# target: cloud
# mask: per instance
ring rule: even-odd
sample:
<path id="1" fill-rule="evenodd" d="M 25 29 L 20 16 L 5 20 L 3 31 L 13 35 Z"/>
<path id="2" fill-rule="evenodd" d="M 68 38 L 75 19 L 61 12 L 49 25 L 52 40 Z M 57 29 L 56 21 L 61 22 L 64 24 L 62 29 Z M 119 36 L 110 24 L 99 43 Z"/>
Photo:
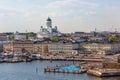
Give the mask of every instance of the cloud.
<path id="1" fill-rule="evenodd" d="M 70 15 L 70 13 L 68 12 L 56 11 L 51 11 L 53 12 L 49 12 L 47 15 L 47 16 L 56 17 L 62 17 Z"/>
<path id="2" fill-rule="evenodd" d="M 0 5 L 0 10 L 9 11 L 17 11 L 17 8 L 12 7 L 8 6 Z"/>
<path id="3" fill-rule="evenodd" d="M 52 2 L 50 2 L 46 5 L 39 5 L 31 4 L 30 6 L 23 8 L 25 7 L 16 7 L 8 5 L 0 5 L 0 16 L 7 16 L 5 15 L 10 16 L 15 16 L 13 15 L 20 16 L 28 17 L 29 18 L 30 16 L 34 16 L 39 13 L 40 14 L 43 16 L 44 13 L 44 16 L 50 16 L 55 17 L 59 16 L 57 17 L 64 16 L 69 16 L 74 14 L 74 12 L 78 12 L 75 14 L 81 14 L 81 12 L 85 14 L 85 12 L 86 14 L 88 10 L 87 8 L 91 8 L 92 9 L 97 7 L 98 5 L 99 4 L 88 2 L 87 2 L 80 0 L 56 0 Z M 25 0 L 10 0 L 11 1 L 21 2 Z M 92 14 L 94 13 L 90 12 L 87 14 Z M 7 1 L 9 1 L 7 0 L 5 0 Z"/>
<path id="4" fill-rule="evenodd" d="M 0 5 L 0 15 L 5 16 L 12 16 L 26 12 L 22 9 L 19 9 L 14 7 L 8 6 L 6 6 Z"/>
<path id="5" fill-rule="evenodd" d="M 86 13 L 86 15 L 90 16 L 88 15 L 94 15 L 98 12 L 94 11 L 90 11 Z"/>
<path id="6" fill-rule="evenodd" d="M 106 5 L 105 8 L 111 10 L 118 10 L 119 8 L 120 7 L 113 5 L 115 6 L 111 5 Z"/>
<path id="7" fill-rule="evenodd" d="M 71 16 L 75 14 L 77 16 L 81 14 L 86 15 L 91 15 L 96 14 L 96 11 L 99 5 L 97 3 L 82 1 L 84 0 L 56 0 L 58 1 L 54 1 L 47 4 L 46 8 L 52 11 L 49 13 L 49 14 L 53 16 L 70 16 L 71 14 Z"/>
<path id="8" fill-rule="evenodd" d="M 25 0 L 14 0 L 18 2 L 23 2 Z"/>
<path id="9" fill-rule="evenodd" d="M 51 8 L 49 7 L 54 8 L 66 7 L 64 6 L 68 7 L 66 6 L 70 7 L 68 6 L 75 7 L 79 7 L 77 8 L 84 7 L 94 8 L 98 7 L 98 4 L 89 2 L 87 2 L 80 0 L 59 0 L 49 3 L 47 7 Z"/>
<path id="10" fill-rule="evenodd" d="M 26 0 L 3 0 L 6 2 L 12 2 L 10 1 L 15 2 L 22 2 Z"/>
<path id="11" fill-rule="evenodd" d="M 0 5 L 0 17 L 3 17 L 8 16 L 6 17 L 11 16 L 15 16 L 13 17 L 17 16 L 15 17 L 19 16 L 24 17 L 30 17 L 36 14 L 38 11 L 33 8 L 37 8 L 38 10 L 38 5 L 37 7 L 33 6 L 32 6 L 28 8 L 24 8 L 24 9 L 21 7 L 16 7 L 4 5 Z M 40 9 L 40 8 L 39 7 L 39 9 Z"/>

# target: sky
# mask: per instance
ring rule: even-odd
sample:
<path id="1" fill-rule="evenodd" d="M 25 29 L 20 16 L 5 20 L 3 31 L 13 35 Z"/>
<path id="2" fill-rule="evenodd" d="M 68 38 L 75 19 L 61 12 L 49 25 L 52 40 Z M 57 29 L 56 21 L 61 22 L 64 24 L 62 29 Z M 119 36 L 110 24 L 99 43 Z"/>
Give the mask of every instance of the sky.
<path id="1" fill-rule="evenodd" d="M 17 32 L 15 31 L 23 32 L 27 32 L 25 31 L 32 32 L 39 32 L 40 28 L 40 26 L 46 26 L 46 20 L 49 16 L 52 20 L 53 27 L 56 26 L 58 26 L 59 31 L 64 32 L 70 32 L 83 31 L 87 32 L 94 31 L 96 27 L 97 32 L 98 31 L 116 31 L 114 30 L 120 31 L 120 0 L 0 0 L 0 32 Z"/>

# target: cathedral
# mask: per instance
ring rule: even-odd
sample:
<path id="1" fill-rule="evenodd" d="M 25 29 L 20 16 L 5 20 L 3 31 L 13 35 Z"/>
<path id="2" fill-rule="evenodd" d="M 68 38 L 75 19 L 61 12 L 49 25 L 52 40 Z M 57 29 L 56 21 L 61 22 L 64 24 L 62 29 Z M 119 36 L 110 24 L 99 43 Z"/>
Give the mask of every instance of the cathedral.
<path id="1" fill-rule="evenodd" d="M 51 18 L 48 17 L 47 21 L 46 19 L 46 27 L 41 26 L 40 29 L 40 30 L 37 34 L 37 38 L 50 38 L 55 36 L 59 36 L 60 34 L 60 33 L 57 28 L 57 27 L 56 25 L 53 29 L 52 25 L 52 21 Z"/>

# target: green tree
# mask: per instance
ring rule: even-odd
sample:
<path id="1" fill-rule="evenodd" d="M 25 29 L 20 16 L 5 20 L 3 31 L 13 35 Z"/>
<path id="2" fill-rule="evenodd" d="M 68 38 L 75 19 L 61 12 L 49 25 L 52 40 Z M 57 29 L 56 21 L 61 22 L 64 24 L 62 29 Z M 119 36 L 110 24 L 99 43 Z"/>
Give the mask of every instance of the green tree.
<path id="1" fill-rule="evenodd" d="M 29 37 L 33 37 L 34 35 L 30 33 L 28 33 L 27 36 Z"/>
<path id="2" fill-rule="evenodd" d="M 51 38 L 51 41 L 54 42 L 58 42 L 59 40 L 59 38 L 58 37 L 55 37 Z"/>
<path id="3" fill-rule="evenodd" d="M 8 40 L 14 40 L 14 35 L 9 35 Z"/>
<path id="4" fill-rule="evenodd" d="M 118 39 L 119 38 L 115 35 L 111 35 L 108 37 L 109 41 L 117 41 Z"/>
<path id="5" fill-rule="evenodd" d="M 27 39 L 29 38 L 27 37 L 32 37 L 36 38 L 36 34 L 34 33 L 27 33 L 25 34 Z"/>

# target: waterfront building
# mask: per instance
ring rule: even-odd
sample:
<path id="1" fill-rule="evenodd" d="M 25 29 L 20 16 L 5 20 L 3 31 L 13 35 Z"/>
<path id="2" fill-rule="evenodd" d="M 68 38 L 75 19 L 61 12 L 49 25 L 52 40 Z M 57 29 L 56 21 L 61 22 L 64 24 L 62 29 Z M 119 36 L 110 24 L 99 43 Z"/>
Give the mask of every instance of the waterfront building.
<path id="1" fill-rule="evenodd" d="M 35 53 L 46 54 L 48 53 L 48 44 L 50 43 L 40 42 L 35 42 L 34 45 L 34 51 Z"/>
<path id="2" fill-rule="evenodd" d="M 11 41 L 11 42 L 4 44 L 3 43 L 4 52 L 10 53 L 8 52 L 21 53 L 29 53 L 30 54 L 34 52 L 33 42 L 31 41 Z"/>
<path id="3" fill-rule="evenodd" d="M 3 51 L 7 53 L 13 52 L 12 42 L 7 42 L 9 43 L 4 43 L 3 46 Z"/>
<path id="4" fill-rule="evenodd" d="M 84 43 L 82 44 L 83 48 L 84 48 L 88 51 L 92 52 L 90 53 L 103 54 L 112 54 L 116 53 L 120 51 L 120 43 Z"/>
<path id="5" fill-rule="evenodd" d="M 58 29 L 56 25 L 53 29 L 52 25 L 52 21 L 51 18 L 47 17 L 49 18 L 45 21 L 48 21 L 46 23 L 46 27 L 41 26 L 40 29 L 41 30 L 37 33 L 37 37 L 38 39 L 45 38 L 50 38 L 55 36 L 59 36 L 60 35 L 60 31 L 59 33 Z"/>
<path id="6" fill-rule="evenodd" d="M 54 53 L 57 54 L 55 53 L 60 54 L 77 54 L 78 52 L 78 44 L 68 43 L 52 43 L 48 45 L 48 49 L 49 53 Z"/>

